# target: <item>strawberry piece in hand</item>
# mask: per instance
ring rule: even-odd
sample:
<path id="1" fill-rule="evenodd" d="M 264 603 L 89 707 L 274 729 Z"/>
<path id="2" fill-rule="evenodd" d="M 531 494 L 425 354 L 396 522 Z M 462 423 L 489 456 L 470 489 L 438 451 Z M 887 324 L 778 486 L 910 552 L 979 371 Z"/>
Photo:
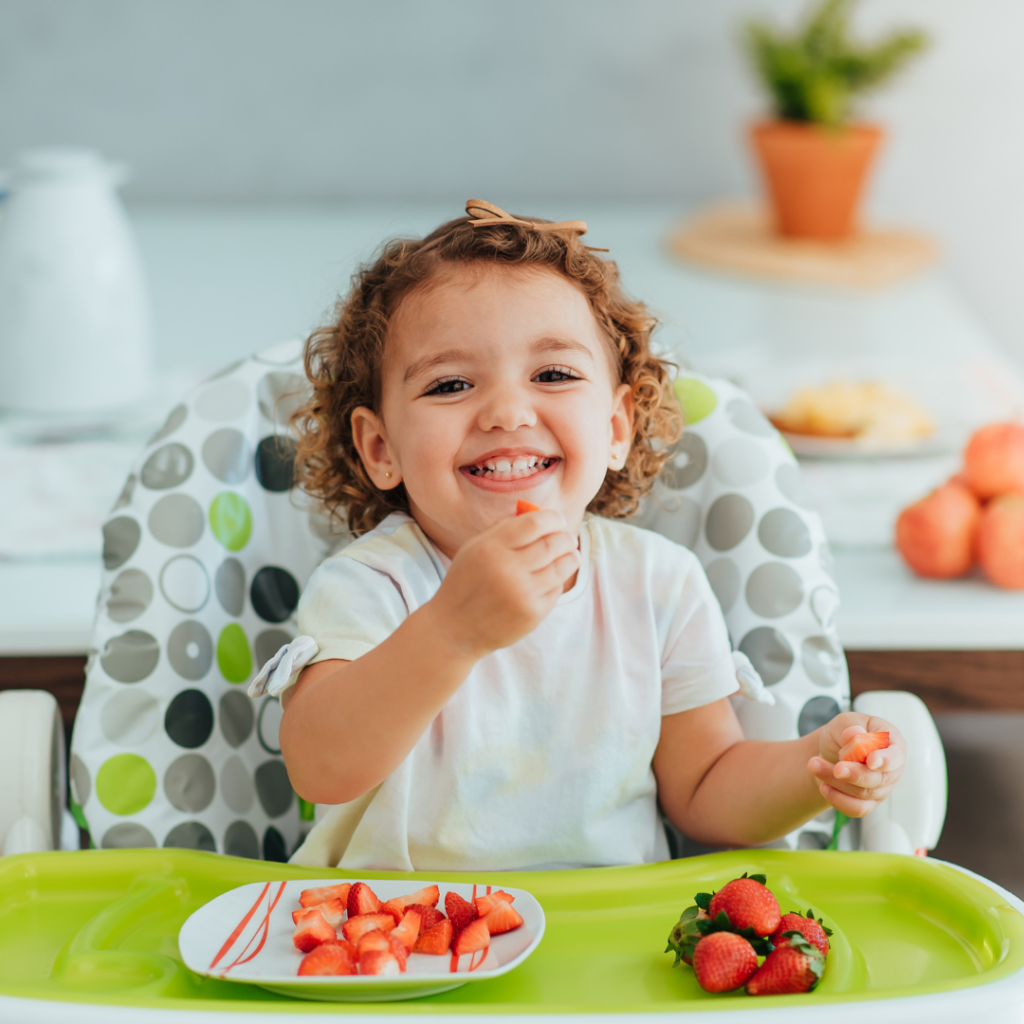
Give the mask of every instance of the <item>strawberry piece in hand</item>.
<path id="1" fill-rule="evenodd" d="M 468 925 L 456 935 L 452 948 L 452 952 L 459 956 L 487 949 L 490 941 L 490 933 L 486 923 L 483 919 L 478 919 Z"/>
<path id="2" fill-rule="evenodd" d="M 306 908 L 335 899 L 339 899 L 347 905 L 348 896 L 351 889 L 351 882 L 336 885 L 309 889 L 301 891 L 299 901 L 301 907 Z"/>
<path id="3" fill-rule="evenodd" d="M 509 902 L 498 901 L 496 905 L 482 918 L 491 935 L 501 934 L 516 929 L 524 923 L 522 918 Z"/>
<path id="4" fill-rule="evenodd" d="M 723 910 L 734 929 L 740 930 L 750 927 L 757 936 L 767 936 L 775 931 L 781 921 L 781 911 L 775 897 L 764 883 L 764 875 L 733 879 L 712 896 L 707 912 L 712 921 Z"/>
<path id="5" fill-rule="evenodd" d="M 861 763 L 866 764 L 869 754 L 876 750 L 886 749 L 890 744 L 890 732 L 875 732 L 873 733 L 859 733 L 839 751 L 839 759 L 843 761 Z"/>
<path id="6" fill-rule="evenodd" d="M 379 913 L 383 905 L 367 884 L 360 882 L 353 884 L 348 895 L 347 906 L 348 914 L 350 918 L 362 915 Z"/>
<path id="7" fill-rule="evenodd" d="M 744 985 L 757 969 L 757 957 L 750 943 L 741 936 L 728 932 L 715 932 L 701 939 L 693 952 L 693 967 L 698 983 L 706 992 L 717 993 L 732 991 Z"/>
<path id="8" fill-rule="evenodd" d="M 463 898 L 453 891 L 449 891 L 445 898 L 445 909 L 456 933 L 461 931 L 478 918 L 479 914 L 475 905 Z"/>
<path id="9" fill-rule="evenodd" d="M 498 902 L 503 901 L 510 904 L 514 901 L 514 897 L 502 890 L 498 890 L 493 893 L 478 897 L 473 901 L 477 909 L 478 914 L 481 918 L 491 911 Z"/>
<path id="10" fill-rule="evenodd" d="M 297 949 L 306 953 L 322 943 L 335 940 L 337 937 L 334 929 L 324 918 L 317 908 L 312 908 L 300 919 L 293 936 L 293 942 Z"/>
<path id="11" fill-rule="evenodd" d="M 814 920 L 812 909 L 808 909 L 806 917 L 800 915 L 796 913 L 788 913 L 783 915 L 779 926 L 770 938 L 776 949 L 789 945 L 789 939 L 784 933 L 795 931 L 799 932 L 809 943 L 817 948 L 823 956 L 827 956 L 830 948 L 828 938 L 832 932 L 823 925 L 820 919 Z"/>
<path id="12" fill-rule="evenodd" d="M 530 502 L 520 499 L 516 503 L 516 514 L 517 516 L 531 512 L 539 511 L 540 507 Z"/>
<path id="13" fill-rule="evenodd" d="M 443 917 L 438 923 L 423 932 L 414 945 L 413 952 L 435 955 L 443 955 L 448 953 L 453 936 L 453 929 L 451 921 Z"/>
<path id="14" fill-rule="evenodd" d="M 772 951 L 746 985 L 747 995 L 787 994 L 809 992 L 816 986 L 822 975 L 825 959 L 819 950 L 813 946 L 797 930 L 783 933 L 789 944 Z"/>
<path id="15" fill-rule="evenodd" d="M 329 942 L 319 945 L 305 955 L 299 966 L 298 976 L 328 976 L 351 975 L 357 973 L 356 960 L 349 951 L 351 947 L 346 943 L 336 942 Z"/>

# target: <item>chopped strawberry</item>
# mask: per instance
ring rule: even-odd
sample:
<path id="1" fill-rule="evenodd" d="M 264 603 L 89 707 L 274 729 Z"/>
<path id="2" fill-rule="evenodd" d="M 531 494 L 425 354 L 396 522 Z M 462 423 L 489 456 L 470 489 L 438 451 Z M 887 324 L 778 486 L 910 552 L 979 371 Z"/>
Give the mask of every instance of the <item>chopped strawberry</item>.
<path id="1" fill-rule="evenodd" d="M 766 936 L 775 931 L 781 919 L 781 912 L 776 898 L 761 880 L 764 876 L 750 877 L 745 876 L 729 882 L 711 897 L 707 913 L 714 920 L 720 912 L 725 912 L 732 927 L 738 930 L 751 927 L 757 936 Z"/>
<path id="2" fill-rule="evenodd" d="M 389 951 L 377 950 L 369 950 L 359 959 L 359 974 L 365 975 L 398 976 L 401 972 L 401 968 L 394 954 Z"/>
<path id="3" fill-rule="evenodd" d="M 400 941 L 407 951 L 412 949 L 421 931 L 421 917 L 418 912 L 411 910 L 405 914 L 396 928 L 389 934 Z"/>
<path id="4" fill-rule="evenodd" d="M 498 890 L 493 893 L 478 897 L 474 901 L 479 916 L 483 917 L 499 902 L 503 901 L 510 904 L 514 901 L 514 897 L 502 890 Z"/>
<path id="5" fill-rule="evenodd" d="M 534 504 L 525 500 L 519 499 L 516 504 L 516 516 L 540 510 L 540 506 Z"/>
<path id="6" fill-rule="evenodd" d="M 420 934 L 435 926 L 439 922 L 445 919 L 445 915 L 434 907 L 432 907 L 422 904 L 412 904 L 407 907 L 407 911 L 415 911 L 421 915 Z"/>
<path id="7" fill-rule="evenodd" d="M 501 934 L 515 929 L 523 925 L 523 919 L 513 907 L 508 902 L 498 901 L 494 907 L 482 918 L 491 935 Z"/>
<path id="8" fill-rule="evenodd" d="M 398 897 L 397 900 L 407 908 L 414 904 L 420 904 L 431 907 L 435 907 L 439 901 L 440 897 L 439 887 L 435 884 L 431 884 L 409 895 Z"/>
<path id="9" fill-rule="evenodd" d="M 732 991 L 744 985 L 758 969 L 757 957 L 750 943 L 745 938 L 730 932 L 715 932 L 701 939 L 697 944 L 693 954 L 693 968 L 699 985 L 707 992 L 716 993 Z"/>
<path id="10" fill-rule="evenodd" d="M 890 744 L 890 732 L 859 733 L 839 751 L 839 759 L 843 761 L 862 763 L 866 764 L 869 754 L 876 750 L 886 749 Z"/>
<path id="11" fill-rule="evenodd" d="M 312 908 L 297 924 L 293 937 L 293 943 L 301 952 L 308 952 L 321 943 L 332 941 L 337 938 L 335 930 L 324 918 L 317 908 Z"/>
<path id="12" fill-rule="evenodd" d="M 393 917 L 389 914 L 368 914 L 351 917 L 345 921 L 342 927 L 344 938 L 354 944 L 358 944 L 359 939 L 369 931 L 376 929 L 388 932 L 394 929 L 395 925 Z"/>
<path id="13" fill-rule="evenodd" d="M 437 955 L 446 954 L 449 950 L 453 935 L 453 928 L 450 920 L 442 917 L 439 922 L 422 933 L 413 947 L 413 952 Z"/>
<path id="14" fill-rule="evenodd" d="M 346 902 L 339 897 L 316 905 L 313 909 L 318 909 L 328 923 L 336 929 L 341 925 L 346 913 Z"/>
<path id="15" fill-rule="evenodd" d="M 452 947 L 452 952 L 457 955 L 461 955 L 471 953 L 488 948 L 490 940 L 490 933 L 486 923 L 483 919 L 479 919 L 469 924 L 456 935 Z"/>
<path id="16" fill-rule="evenodd" d="M 373 892 L 367 884 L 360 882 L 353 884 L 348 895 L 347 905 L 348 913 L 350 918 L 362 915 L 379 913 L 382 907 L 382 903 Z"/>
<path id="17" fill-rule="evenodd" d="M 381 913 L 389 913 L 394 918 L 396 925 L 400 922 L 404 915 L 406 909 L 400 898 L 394 898 L 383 903 L 380 909 Z"/>
<path id="18" fill-rule="evenodd" d="M 408 957 L 410 950 L 406 948 L 402 941 L 395 936 L 395 931 L 387 934 L 391 951 L 398 962 L 402 972 L 406 972 L 406 966 Z"/>
<path id="19" fill-rule="evenodd" d="M 350 954 L 348 944 L 337 942 L 327 942 L 317 946 L 303 957 L 298 970 L 299 976 L 350 975 L 357 973 L 356 959 Z"/>
<path id="20" fill-rule="evenodd" d="M 379 950 L 390 951 L 391 947 L 387 933 L 379 929 L 373 929 L 361 935 L 358 941 L 357 948 L 358 955 L 360 959 L 368 950 Z"/>
<path id="21" fill-rule="evenodd" d="M 336 885 L 303 890 L 300 894 L 299 902 L 302 907 L 306 908 L 335 899 L 339 899 L 346 903 L 352 884 L 347 882 Z"/>
<path id="22" fill-rule="evenodd" d="M 460 932 L 472 922 L 477 919 L 479 915 L 475 905 L 464 899 L 453 891 L 449 891 L 445 897 L 445 908 L 455 931 Z"/>

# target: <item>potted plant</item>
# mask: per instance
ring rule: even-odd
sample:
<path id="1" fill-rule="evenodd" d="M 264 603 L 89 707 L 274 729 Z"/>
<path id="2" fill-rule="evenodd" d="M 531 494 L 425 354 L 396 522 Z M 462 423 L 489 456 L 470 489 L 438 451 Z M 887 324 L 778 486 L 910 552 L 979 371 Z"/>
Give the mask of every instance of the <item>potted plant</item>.
<path id="1" fill-rule="evenodd" d="M 824 240 L 842 240 L 855 230 L 857 205 L 869 167 L 884 133 L 878 125 L 853 121 L 852 102 L 856 96 L 882 85 L 927 44 L 924 33 L 912 30 L 896 32 L 872 45 L 859 44 L 849 37 L 849 19 L 855 0 L 826 0 L 814 7 L 794 34 L 784 34 L 765 22 L 751 22 L 745 28 L 745 41 L 754 65 L 773 102 L 775 119 L 756 123 L 750 131 L 772 203 L 777 229 L 783 236 Z"/>

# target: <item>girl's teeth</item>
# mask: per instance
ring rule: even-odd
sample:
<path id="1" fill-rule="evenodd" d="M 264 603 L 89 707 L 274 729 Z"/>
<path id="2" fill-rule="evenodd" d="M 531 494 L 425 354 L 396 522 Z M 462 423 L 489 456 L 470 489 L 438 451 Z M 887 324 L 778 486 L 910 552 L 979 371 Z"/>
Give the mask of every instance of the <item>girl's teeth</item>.
<path id="1" fill-rule="evenodd" d="M 527 467 L 533 469 L 536 465 L 538 460 L 537 457 L 531 456 L 527 461 Z"/>
<path id="2" fill-rule="evenodd" d="M 528 461 L 524 458 L 516 458 L 512 463 L 511 469 L 516 471 L 525 470 L 528 466 Z"/>
<path id="3" fill-rule="evenodd" d="M 508 459 L 501 458 L 497 460 L 496 459 L 495 468 L 497 472 L 508 472 L 512 469 L 512 465 Z"/>

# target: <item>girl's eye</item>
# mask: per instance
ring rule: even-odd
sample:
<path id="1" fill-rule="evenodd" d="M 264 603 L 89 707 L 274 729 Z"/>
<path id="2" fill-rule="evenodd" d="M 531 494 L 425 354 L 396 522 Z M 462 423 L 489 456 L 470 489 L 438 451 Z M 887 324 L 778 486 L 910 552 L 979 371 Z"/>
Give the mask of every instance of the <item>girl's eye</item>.
<path id="1" fill-rule="evenodd" d="M 572 380 L 578 380 L 582 379 L 576 372 L 568 368 L 560 366 L 549 367 L 541 371 L 533 378 L 534 382 L 545 383 L 559 383 Z"/>
<path id="2" fill-rule="evenodd" d="M 434 382 L 425 392 L 426 395 L 444 395 L 455 394 L 470 389 L 472 386 L 466 379 L 451 377 L 453 378 L 442 378 Z"/>

